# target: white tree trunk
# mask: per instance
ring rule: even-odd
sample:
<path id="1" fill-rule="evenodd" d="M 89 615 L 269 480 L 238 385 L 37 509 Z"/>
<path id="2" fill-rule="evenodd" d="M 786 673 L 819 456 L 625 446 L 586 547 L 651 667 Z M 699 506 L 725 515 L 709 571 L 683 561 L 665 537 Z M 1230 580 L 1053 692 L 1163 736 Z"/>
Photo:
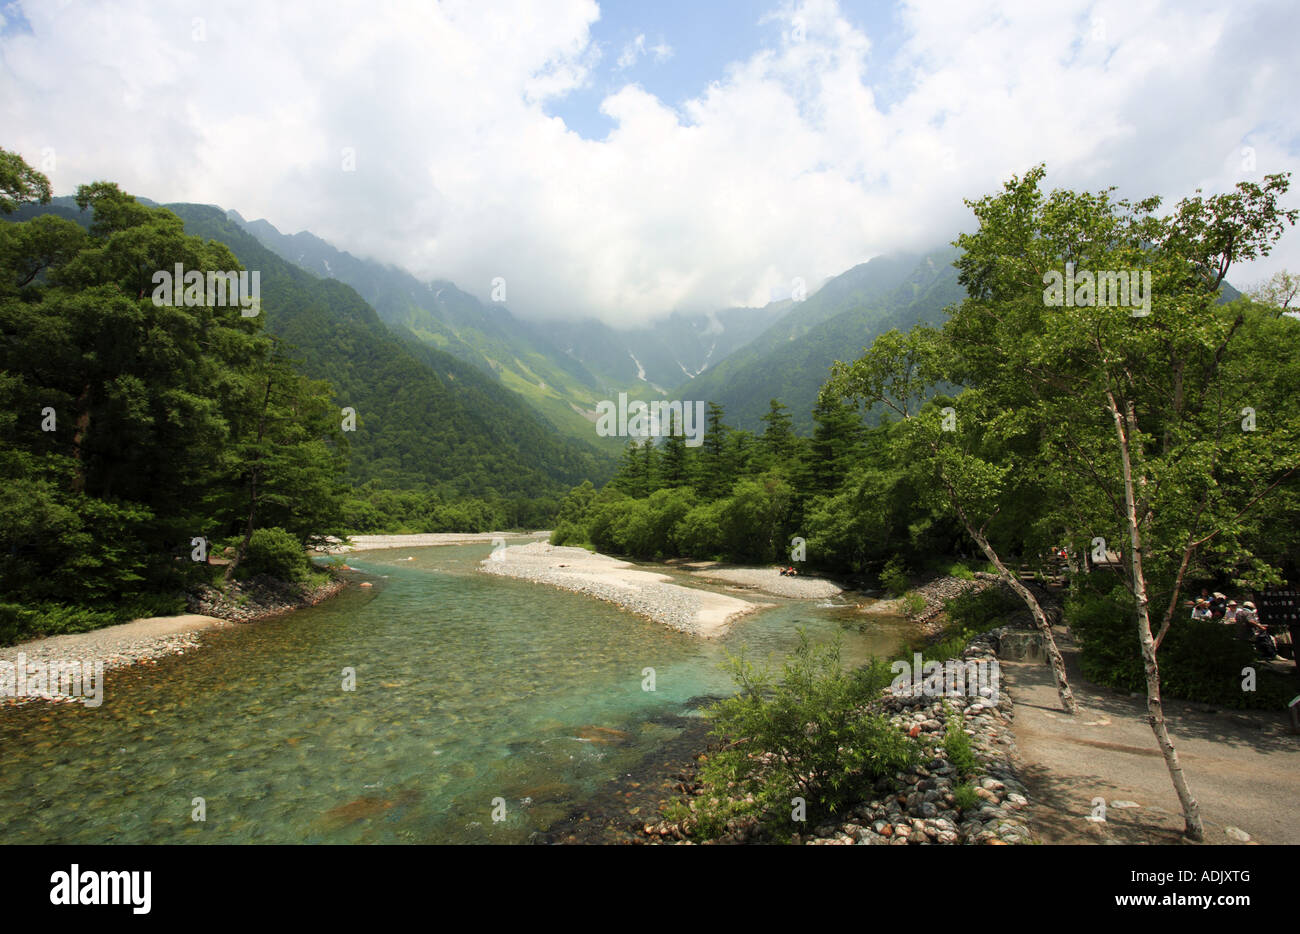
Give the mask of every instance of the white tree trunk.
<path id="1" fill-rule="evenodd" d="M 1142 564 L 1141 538 L 1137 518 L 1128 433 L 1112 392 L 1108 391 L 1108 399 L 1115 425 L 1122 463 L 1125 499 L 1125 519 L 1131 541 L 1130 558 L 1137 611 L 1138 634 L 1143 656 L 1147 685 L 1148 719 L 1165 761 L 1183 810 L 1186 836 L 1195 841 L 1204 840 L 1204 830 L 1197 801 L 1190 791 L 1166 726 L 1160 692 L 1161 687 L 1154 640 L 1151 632 L 1146 588 Z"/>
<path id="2" fill-rule="evenodd" d="M 1043 634 L 1045 647 L 1054 675 L 1063 711 L 1071 715 L 1077 714 L 1078 708 L 1069 685 L 1063 659 L 1057 646 L 1051 626 L 1035 596 L 1003 563 L 987 539 L 971 521 L 957 499 L 956 493 L 945 476 L 944 480 L 951 504 L 971 536 L 998 571 L 1000 576 L 1027 605 L 1039 630 Z"/>
<path id="3" fill-rule="evenodd" d="M 1068 681 L 1063 658 L 1055 641 L 1051 626 L 1034 594 L 1004 565 L 985 537 L 968 524 L 968 531 L 997 569 L 1000 576 L 1027 605 L 1039 630 L 1044 637 L 1045 647 L 1054 675 L 1063 711 L 1071 715 L 1077 714 L 1078 708 Z"/>

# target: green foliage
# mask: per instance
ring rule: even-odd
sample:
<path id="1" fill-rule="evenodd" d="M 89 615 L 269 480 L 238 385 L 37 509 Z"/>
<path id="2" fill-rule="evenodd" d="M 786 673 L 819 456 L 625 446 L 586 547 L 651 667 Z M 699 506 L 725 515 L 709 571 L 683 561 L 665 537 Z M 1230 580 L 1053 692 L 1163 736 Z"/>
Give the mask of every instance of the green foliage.
<path id="1" fill-rule="evenodd" d="M 910 616 L 915 616 L 923 612 L 926 606 L 926 602 L 923 596 L 914 591 L 909 591 L 902 596 L 901 601 L 901 606 L 904 613 Z"/>
<path id="2" fill-rule="evenodd" d="M 1262 668 L 1250 643 L 1234 638 L 1235 627 L 1215 621 L 1199 621 L 1181 618 L 1172 624 L 1158 652 L 1162 695 L 1234 709 L 1280 710 L 1295 693 L 1294 680 Z M 1086 677 L 1098 683 L 1131 692 L 1146 693 L 1147 686 L 1143 662 L 1135 634 L 1137 626 L 1129 595 L 1122 585 L 1107 593 L 1080 592 L 1072 595 L 1066 606 L 1066 617 L 1082 648 L 1081 667 Z M 1258 676 L 1255 691 L 1243 691 L 1243 668 L 1254 667 Z"/>
<path id="3" fill-rule="evenodd" d="M 274 526 L 289 530 L 300 553 L 303 542 L 338 532 L 345 450 L 328 384 L 307 379 L 263 329 L 264 319 L 282 308 L 264 301 L 264 315 L 243 316 L 238 303 L 154 302 L 155 271 L 230 272 L 241 268 L 226 245 L 185 235 L 180 219 L 165 209 L 145 206 L 107 181 L 79 187 L 75 201 L 80 216 L 61 203 L 56 207 L 77 220 L 24 207 L 20 222 L 0 224 L 0 555 L 0 587 L 9 602 L 3 626 L 8 638 L 87 628 L 176 607 L 185 588 L 211 579 L 211 568 L 190 560 L 192 539 L 222 540 L 250 527 Z M 19 200 L 42 200 L 43 180 L 0 152 L 0 185 Z"/>
<path id="4" fill-rule="evenodd" d="M 946 725 L 943 747 L 950 763 L 962 778 L 969 778 L 974 774 L 978 766 L 969 735 L 964 731 L 964 718 L 945 703 Z"/>
<path id="5" fill-rule="evenodd" d="M 284 529 L 274 527 L 255 530 L 249 542 L 245 558 L 240 567 L 241 573 L 248 576 L 265 575 L 284 581 L 301 582 L 306 579 L 311 566 L 300 540 Z"/>
<path id="6" fill-rule="evenodd" d="M 41 637 L 84 632 L 140 618 L 171 616 L 185 611 L 184 597 L 166 594 L 144 594 L 116 606 L 102 609 L 48 602 L 21 604 L 6 602 L 0 604 L 0 646 Z"/>
<path id="7" fill-rule="evenodd" d="M 911 765 L 919 756 L 918 747 L 884 716 L 867 708 L 891 681 L 888 666 L 880 662 L 849 672 L 841 666 L 839 642 L 814 647 L 801 630 L 799 646 L 786 662 L 777 684 L 741 656 L 729 660 L 739 692 L 711 708 L 715 734 L 730 743 L 706 761 L 699 776 L 705 793 L 695 801 L 696 833 L 708 837 L 722 833 L 728 821 L 740 817 L 756 818 L 776 840 L 790 835 L 791 797 L 804 797 L 813 824 L 837 813 L 869 792 L 875 779 Z"/>
<path id="8" fill-rule="evenodd" d="M 976 810 L 981 806 L 981 800 L 977 794 L 974 786 L 969 782 L 963 782 L 953 788 L 954 802 L 957 808 L 963 811 Z"/>
<path id="9" fill-rule="evenodd" d="M 1025 603 L 1006 587 L 995 585 L 978 590 L 967 591 L 944 602 L 944 608 L 951 625 L 974 635 L 1005 624 L 1007 617 L 1025 609 Z"/>
<path id="10" fill-rule="evenodd" d="M 21 204 L 34 202 L 43 204 L 49 202 L 51 197 L 51 187 L 48 178 L 28 165 L 19 155 L 0 149 L 0 214 L 10 214 Z"/>
<path id="11" fill-rule="evenodd" d="M 532 530 L 549 526 L 555 517 L 558 501 L 553 495 L 534 498 L 522 496 L 483 498 L 475 497 L 447 498 L 436 490 L 421 489 L 399 490 L 385 488 L 374 480 L 350 492 L 343 505 L 343 523 L 349 532 L 357 534 L 388 534 L 462 532 L 481 532 L 519 529 Z"/>
<path id="12" fill-rule="evenodd" d="M 967 581 L 972 581 L 975 579 L 973 570 L 963 563 L 959 562 L 950 565 L 947 571 L 948 576 Z"/>
<path id="13" fill-rule="evenodd" d="M 880 584 L 887 592 L 896 596 L 901 596 L 907 592 L 910 586 L 910 582 L 904 565 L 899 557 L 895 556 L 890 558 L 880 572 L 879 577 Z"/>

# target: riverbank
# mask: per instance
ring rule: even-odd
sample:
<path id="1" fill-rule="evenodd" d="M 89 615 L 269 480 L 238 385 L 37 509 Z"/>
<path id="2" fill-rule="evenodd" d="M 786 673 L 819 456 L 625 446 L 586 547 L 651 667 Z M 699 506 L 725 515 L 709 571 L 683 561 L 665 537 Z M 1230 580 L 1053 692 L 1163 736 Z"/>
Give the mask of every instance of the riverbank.
<path id="1" fill-rule="evenodd" d="M 8 662 L 17 671 L 20 654 L 25 665 L 51 671 L 77 661 L 87 673 L 99 662 L 105 672 L 141 664 L 153 664 L 165 657 L 184 654 L 202 647 L 202 632 L 253 622 L 320 603 L 345 590 L 346 581 L 332 575 L 309 585 L 292 584 L 264 577 L 229 583 L 224 591 L 208 585 L 187 595 L 187 613 L 174 616 L 143 618 L 84 632 L 41 637 L 0 649 L 0 662 Z M 23 696 L 0 696 L 0 703 L 18 705 L 41 699 L 57 703 L 73 701 L 80 697 L 31 687 L 31 680 Z"/>
<path id="2" fill-rule="evenodd" d="M 944 615 L 946 602 L 964 594 L 985 590 L 991 587 L 1005 586 L 998 575 L 984 572 L 974 572 L 973 578 L 961 578 L 953 576 L 940 576 L 918 586 L 909 592 L 918 595 L 924 603 L 918 612 L 907 612 L 903 598 L 884 598 L 869 604 L 859 605 L 861 613 L 875 615 L 902 615 L 923 626 L 928 635 L 934 636 L 941 631 L 946 620 Z"/>
<path id="3" fill-rule="evenodd" d="M 1004 683 L 996 696 L 931 697 L 921 693 L 896 695 L 887 690 L 873 706 L 886 715 L 900 731 L 932 748 L 922 763 L 878 781 L 864 791 L 862 799 L 837 819 L 801 828 L 791 842 L 804 845 L 1007 845 L 1033 842 L 1029 818 L 1031 798 L 1018 766 L 1019 755 L 1011 725 L 1017 709 Z M 690 806 L 707 792 L 699 780 L 700 765 L 721 747 L 718 739 L 705 746 L 707 720 L 682 734 L 682 743 L 696 742 L 696 752 L 653 763 L 636 775 L 637 781 L 616 780 L 590 804 L 536 838 L 542 843 L 741 844 L 768 842 L 753 818 L 732 820 L 723 836 L 710 840 L 694 838 L 692 820 L 667 820 L 659 813 L 673 803 Z M 977 765 L 973 774 L 961 777 L 942 742 L 950 720 L 955 718 L 968 736 Z M 975 637 L 962 655 L 963 662 L 993 663 L 1003 628 Z M 958 801 L 957 788 L 968 784 L 974 802 Z"/>
<path id="4" fill-rule="evenodd" d="M 330 554 L 345 554 L 350 552 L 447 545 L 488 544 L 511 537 L 549 538 L 550 531 L 538 531 L 530 533 L 507 533 L 498 531 L 481 533 L 416 533 L 392 535 L 356 535 L 349 538 L 350 545 L 335 541 L 324 552 Z"/>
<path id="5" fill-rule="evenodd" d="M 222 590 L 212 586 L 205 586 L 187 596 L 187 607 L 191 612 L 240 623 L 252 622 L 298 609 L 316 605 L 336 595 L 346 587 L 346 581 L 331 575 L 328 579 L 305 585 L 286 582 L 263 576 L 254 577 L 246 581 L 230 581 Z"/>
<path id="6" fill-rule="evenodd" d="M 234 622 L 212 616 L 192 613 L 168 617 L 145 618 L 86 632 L 43 637 L 0 649 L 0 660 L 17 667 L 20 655 L 28 666 L 43 666 L 46 670 L 72 662 L 79 662 L 92 668 L 100 662 L 106 671 L 143 663 L 152 663 L 166 656 L 182 654 L 201 647 L 199 634 L 208 630 L 235 626 Z M 57 702 L 70 702 L 77 698 L 43 690 L 38 691 L 29 689 L 26 695 L 0 698 L 0 702 L 12 706 L 41 699 Z"/>
<path id="7" fill-rule="evenodd" d="M 674 584 L 668 575 L 638 569 L 628 562 L 575 547 L 556 546 L 540 541 L 503 548 L 482 562 L 480 570 L 487 573 L 545 584 L 584 594 L 612 603 L 680 631 L 707 638 L 719 636 L 737 619 L 773 604 L 750 602 L 726 595 Z"/>
<path id="8" fill-rule="evenodd" d="M 679 566 L 691 570 L 693 576 L 706 580 L 722 582 L 772 595 L 800 599 L 829 599 L 838 596 L 844 592 L 843 588 L 824 579 L 799 575 L 785 576 L 775 567 L 760 568 L 723 566 L 715 562 L 682 562 Z"/>

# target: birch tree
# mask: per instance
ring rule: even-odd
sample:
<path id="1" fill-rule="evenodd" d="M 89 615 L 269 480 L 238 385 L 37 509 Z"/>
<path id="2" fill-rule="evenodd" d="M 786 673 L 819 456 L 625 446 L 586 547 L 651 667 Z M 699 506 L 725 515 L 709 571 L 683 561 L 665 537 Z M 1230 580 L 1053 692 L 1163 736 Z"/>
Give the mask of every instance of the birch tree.
<path id="1" fill-rule="evenodd" d="M 1288 175 L 1267 176 L 1263 185 L 1240 183 L 1232 193 L 1184 198 L 1165 216 L 1156 197 L 1134 203 L 1103 193 L 1040 192 L 1043 166 L 1007 182 L 1002 193 L 969 202 L 980 228 L 955 242 L 965 251 L 957 263 L 968 298 L 952 312 L 943 332 L 954 355 L 953 379 L 980 391 L 991 405 L 1027 413 L 1044 429 L 1044 446 L 1059 495 L 1052 508 L 1061 527 L 1087 530 L 1105 543 L 1118 536 L 1147 682 L 1148 719 L 1181 803 L 1187 837 L 1203 840 L 1203 823 L 1164 720 L 1157 650 L 1175 618 L 1183 585 L 1190 571 L 1261 563 L 1250 553 L 1249 516 L 1296 477 L 1297 416 L 1290 400 L 1256 398 L 1241 358 L 1259 359 L 1255 348 L 1242 348 L 1243 323 L 1258 312 L 1249 302 L 1219 303 L 1220 288 L 1233 264 L 1264 255 L 1298 213 L 1277 204 L 1288 187 Z"/>

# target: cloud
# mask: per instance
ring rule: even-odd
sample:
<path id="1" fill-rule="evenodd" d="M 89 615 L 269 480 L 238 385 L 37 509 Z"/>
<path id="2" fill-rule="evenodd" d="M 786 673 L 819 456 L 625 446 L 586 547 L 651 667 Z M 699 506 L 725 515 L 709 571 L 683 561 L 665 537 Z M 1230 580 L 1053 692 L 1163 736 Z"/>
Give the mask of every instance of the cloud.
<path id="1" fill-rule="evenodd" d="M 646 38 L 644 34 L 638 34 L 635 39 L 625 44 L 617 63 L 617 70 L 625 70 L 635 65 L 637 61 L 647 53 Z M 648 50 L 653 57 L 656 63 L 663 63 L 673 56 L 673 49 L 662 40 Z"/>
<path id="2" fill-rule="evenodd" d="M 640 34 L 633 41 L 626 44 L 617 62 L 617 66 L 620 70 L 630 68 L 645 51 L 645 38 L 644 34 Z"/>
<path id="3" fill-rule="evenodd" d="M 94 178 L 110 178 L 151 199 L 213 202 L 292 231 L 307 229 L 354 253 L 382 259 L 486 297 L 494 276 L 506 278 L 511 310 L 527 316 L 597 317 L 614 325 L 644 323 L 671 312 L 759 304 L 797 277 L 812 285 L 882 251 L 933 246 L 972 222 L 962 200 L 994 191 L 1007 176 L 1046 160 L 1051 184 L 1175 197 L 1292 167 L 1300 134 L 1289 90 L 1300 82 L 1290 46 L 1300 15 L 1283 1 L 1244 8 L 1134 0 L 1069 0 L 1046 9 L 1031 0 L 898 7 L 903 40 L 886 55 L 829 0 L 811 0 L 769 12 L 772 42 L 741 61 L 718 63 L 717 79 L 683 102 L 667 102 L 636 83 L 617 86 L 599 105 L 615 126 L 604 140 L 584 139 L 546 111 L 548 103 L 589 85 L 601 52 L 591 33 L 600 11 L 592 0 L 479 4 L 464 0 L 420 7 L 355 0 L 322 17 L 314 5 L 243 2 L 165 11 L 144 0 L 122 0 L 112 6 L 73 2 L 22 4 L 29 29 L 0 31 L 0 144 L 36 161 L 53 152 L 52 180 L 60 194 Z M 1300 269 L 1295 233 L 1272 260 L 1230 278 L 1248 283 L 1285 264 Z M 617 64 L 673 54 L 640 36 L 622 50 Z"/>

